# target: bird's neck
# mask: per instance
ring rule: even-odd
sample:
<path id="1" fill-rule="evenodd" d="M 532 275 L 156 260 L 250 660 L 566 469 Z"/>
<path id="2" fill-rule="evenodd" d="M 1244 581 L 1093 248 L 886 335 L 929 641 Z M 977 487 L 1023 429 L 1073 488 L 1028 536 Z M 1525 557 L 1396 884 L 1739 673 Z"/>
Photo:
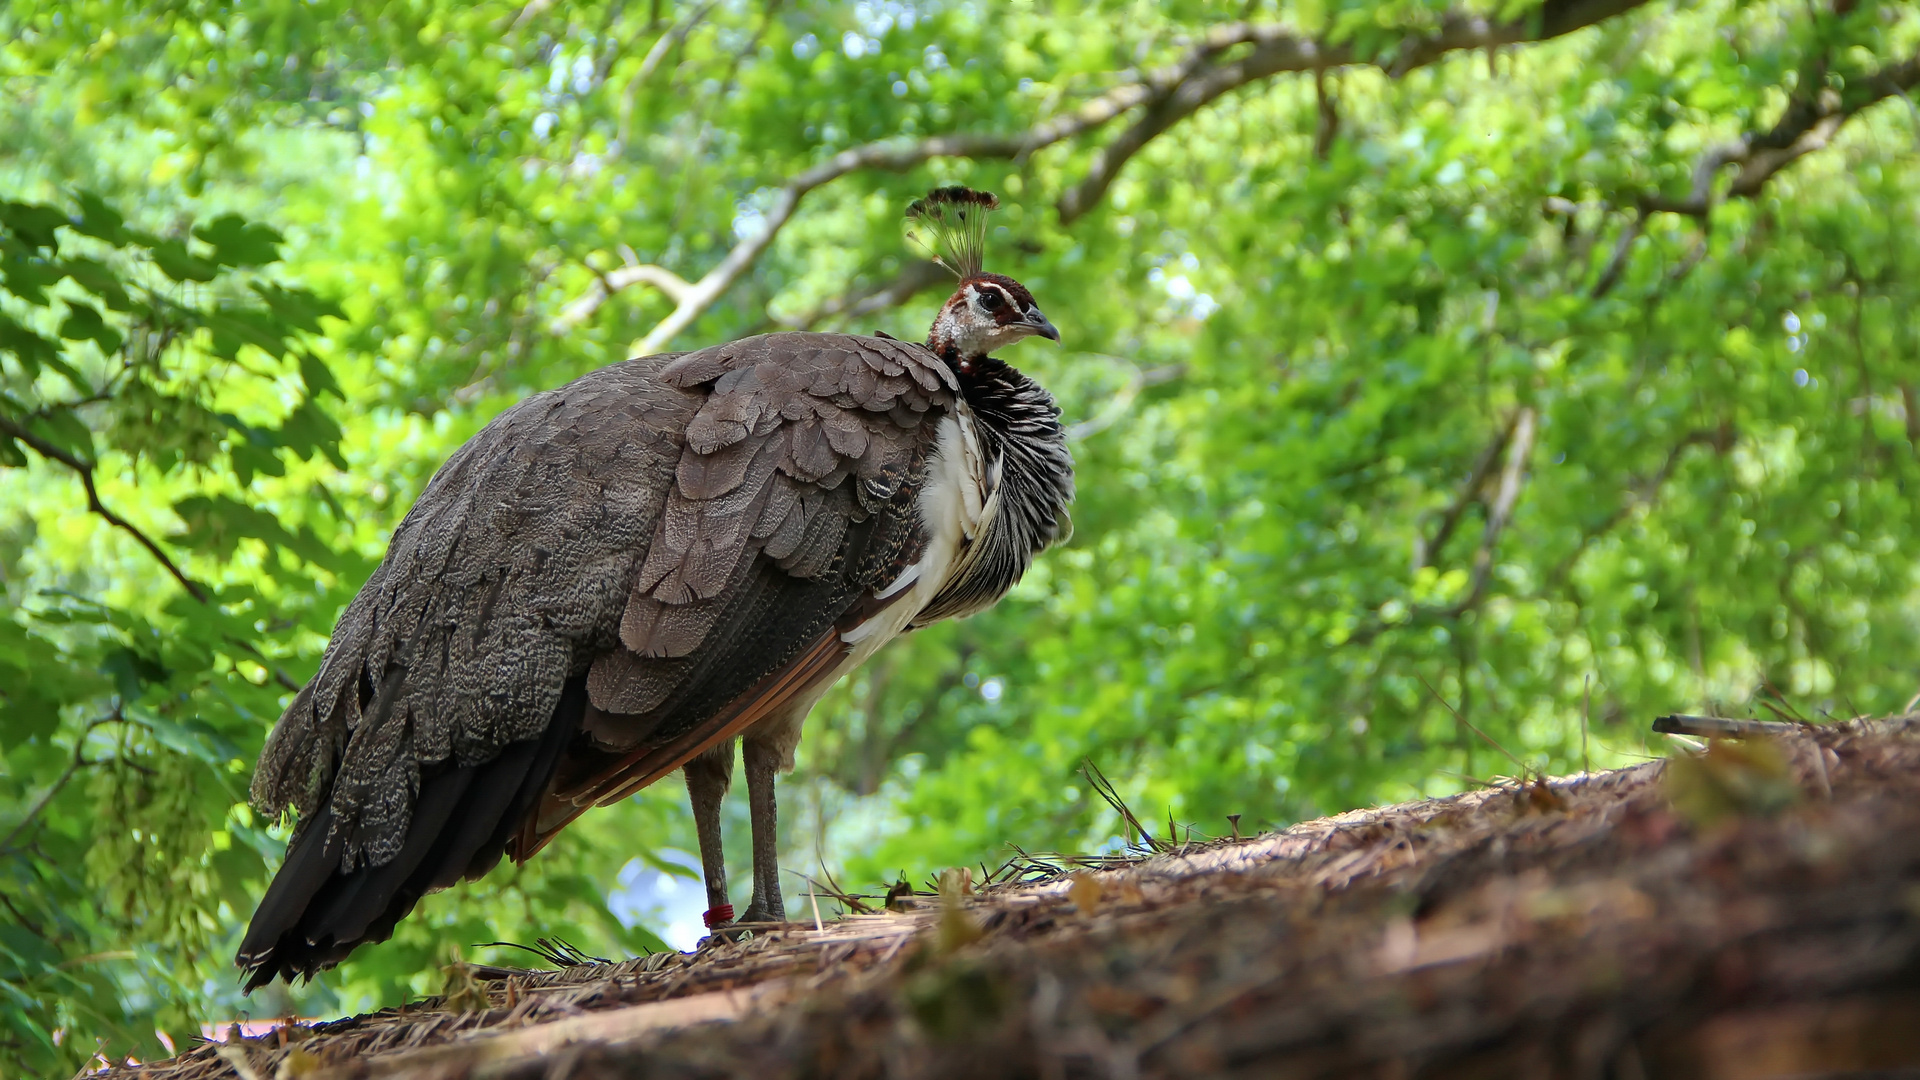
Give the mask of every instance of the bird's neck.
<path id="1" fill-rule="evenodd" d="M 955 309 L 955 303 L 950 300 L 929 329 L 925 346 L 939 356 L 964 378 L 976 363 L 987 360 L 993 344 L 978 325 L 962 317 Z"/>
<path id="2" fill-rule="evenodd" d="M 1001 542 L 1008 544 L 1021 573 L 1040 550 L 1067 537 L 1071 527 L 1065 511 L 1073 496 L 1072 460 L 1052 394 L 1012 366 L 987 354 L 949 359 L 978 430 L 986 460 L 999 466 Z"/>

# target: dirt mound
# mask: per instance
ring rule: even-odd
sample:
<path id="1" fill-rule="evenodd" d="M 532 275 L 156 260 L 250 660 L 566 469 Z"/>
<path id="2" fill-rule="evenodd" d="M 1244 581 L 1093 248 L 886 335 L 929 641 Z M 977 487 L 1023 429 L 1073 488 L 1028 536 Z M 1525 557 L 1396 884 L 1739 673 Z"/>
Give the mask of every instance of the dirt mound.
<path id="1" fill-rule="evenodd" d="M 1057 870 L 1040 859 L 1012 867 L 1021 880 L 965 892 L 956 873 L 943 896 L 903 898 L 907 910 L 769 930 L 692 955 L 668 954 L 542 973 L 476 967 L 452 995 L 381 1013 L 202 1047 L 136 1071 L 146 1077 L 407 1077 L 1018 1076 L 1747 1077 L 1833 1074 L 1920 1064 L 1920 722 L 1908 718 L 1801 729 L 1780 740 L 1717 744 L 1710 753 L 1593 775 L 1523 782 L 1449 798 L 1344 814 L 1257 838 L 1195 845 L 1101 870 Z"/>

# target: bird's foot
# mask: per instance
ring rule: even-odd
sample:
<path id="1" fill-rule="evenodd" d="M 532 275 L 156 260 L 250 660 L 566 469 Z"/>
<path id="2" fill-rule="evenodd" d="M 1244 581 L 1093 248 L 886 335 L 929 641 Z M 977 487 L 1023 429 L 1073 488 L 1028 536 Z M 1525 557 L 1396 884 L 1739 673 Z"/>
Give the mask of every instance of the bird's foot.
<path id="1" fill-rule="evenodd" d="M 750 905 L 739 921 L 743 923 L 784 923 L 786 920 L 784 911 L 775 912 L 757 901 Z"/>

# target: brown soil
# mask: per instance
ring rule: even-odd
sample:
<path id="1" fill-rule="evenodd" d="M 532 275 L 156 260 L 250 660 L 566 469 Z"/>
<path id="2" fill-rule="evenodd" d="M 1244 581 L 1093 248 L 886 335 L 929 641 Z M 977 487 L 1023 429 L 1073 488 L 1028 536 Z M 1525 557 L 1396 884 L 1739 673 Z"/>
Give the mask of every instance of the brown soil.
<path id="1" fill-rule="evenodd" d="M 1352 813 L 1248 840 L 1206 843 L 1071 877 L 1029 863 L 1028 881 L 909 901 L 912 910 L 782 928 L 702 951 L 541 973 L 476 968 L 455 995 L 380 1013 L 193 1050 L 136 1072 L 176 1080 L 222 1077 L 845 1077 L 1098 1076 L 1743 1078 L 1772 1076 L 1911 1075 L 1920 1050 L 1920 717 L 1812 728 L 1780 741 L 1718 744 L 1709 755 Z"/>

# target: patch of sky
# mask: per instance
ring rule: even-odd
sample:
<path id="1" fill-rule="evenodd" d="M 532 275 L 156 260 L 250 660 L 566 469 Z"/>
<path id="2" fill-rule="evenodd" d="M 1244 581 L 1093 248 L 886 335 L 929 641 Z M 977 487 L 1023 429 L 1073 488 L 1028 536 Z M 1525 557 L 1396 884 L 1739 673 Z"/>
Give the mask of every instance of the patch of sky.
<path id="1" fill-rule="evenodd" d="M 858 60 L 870 53 L 877 54 L 880 50 L 879 41 L 865 37 L 856 31 L 848 31 L 842 36 L 842 53 L 852 60 Z"/>
<path id="2" fill-rule="evenodd" d="M 733 222 L 733 230 L 736 238 L 744 240 L 763 231 L 766 223 L 766 207 L 775 195 L 774 189 L 760 188 L 736 204 L 736 212 Z"/>
<path id="3" fill-rule="evenodd" d="M 1149 280 L 1163 290 L 1181 313 L 1203 321 L 1220 308 L 1220 304 L 1209 294 L 1203 293 L 1193 284 L 1190 275 L 1199 269 L 1198 257 L 1189 250 L 1174 261 L 1171 268 L 1164 266 L 1153 267 L 1148 274 Z"/>
<path id="4" fill-rule="evenodd" d="M 853 16 L 867 35 L 874 38 L 881 37 L 896 26 L 903 30 L 911 30 L 920 17 L 917 5 L 891 0 L 866 0 L 853 6 Z"/>
<path id="5" fill-rule="evenodd" d="M 654 854 L 660 861 L 684 869 L 685 874 L 668 872 L 635 857 L 621 869 L 607 903 L 609 911 L 626 926 L 645 925 L 676 950 L 691 951 L 706 934 L 703 918 L 707 905 L 698 859 L 691 854 L 677 849 L 661 849 Z"/>

